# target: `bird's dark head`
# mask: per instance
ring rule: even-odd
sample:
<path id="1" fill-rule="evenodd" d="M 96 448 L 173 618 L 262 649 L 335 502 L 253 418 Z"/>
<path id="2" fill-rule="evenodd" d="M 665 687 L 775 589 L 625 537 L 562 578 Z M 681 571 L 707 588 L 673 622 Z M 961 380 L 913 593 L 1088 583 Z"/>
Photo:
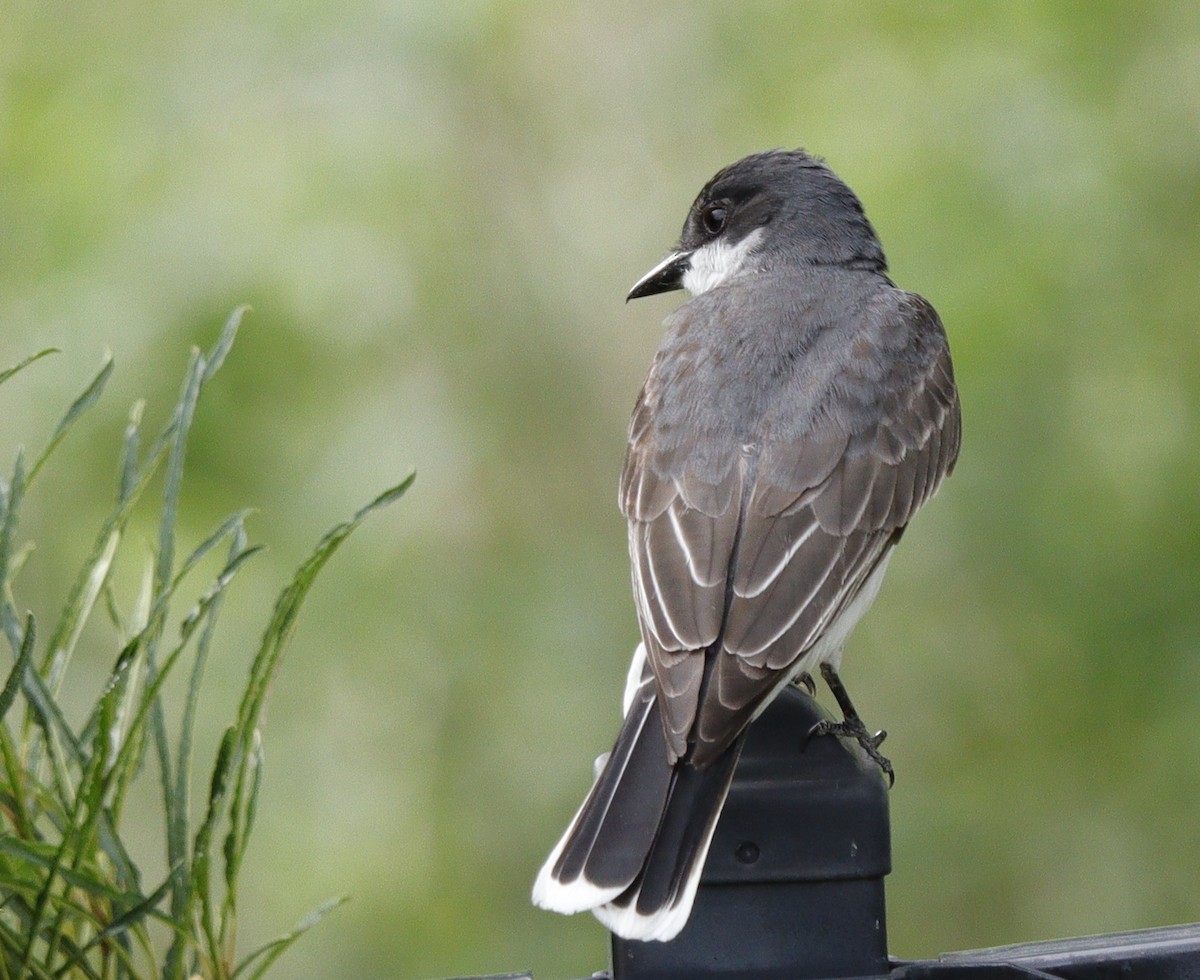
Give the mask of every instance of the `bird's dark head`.
<path id="1" fill-rule="evenodd" d="M 820 160 L 801 150 L 773 150 L 750 155 L 721 170 L 706 184 L 691 207 L 678 244 L 668 256 L 634 285 L 626 298 L 631 299 L 682 288 L 697 296 L 747 269 L 773 269 L 783 265 L 836 265 L 880 271 L 887 269 L 883 251 L 856 195 Z"/>

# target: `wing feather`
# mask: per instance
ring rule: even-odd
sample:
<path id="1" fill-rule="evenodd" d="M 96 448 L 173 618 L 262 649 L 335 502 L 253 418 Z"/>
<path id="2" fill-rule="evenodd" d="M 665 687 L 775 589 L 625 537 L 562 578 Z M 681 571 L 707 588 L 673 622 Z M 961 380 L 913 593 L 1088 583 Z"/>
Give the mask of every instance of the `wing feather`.
<path id="1" fill-rule="evenodd" d="M 803 421 L 759 425 L 763 438 L 731 446 L 727 458 L 714 460 L 713 448 L 700 431 L 691 447 L 675 427 L 668 435 L 656 428 L 656 407 L 663 382 L 653 369 L 636 407 L 621 489 L 622 507 L 629 522 L 635 593 L 649 665 L 654 672 L 670 754 L 704 767 L 721 755 L 769 696 L 813 655 L 832 656 L 852 625 L 838 622 L 849 609 L 856 617 L 867 604 L 854 602 L 873 572 L 881 568 L 907 522 L 953 468 L 962 434 L 958 401 L 943 330 L 930 304 L 911 294 L 888 290 L 876 306 L 863 310 L 861 357 L 830 376 L 823 398 Z"/>

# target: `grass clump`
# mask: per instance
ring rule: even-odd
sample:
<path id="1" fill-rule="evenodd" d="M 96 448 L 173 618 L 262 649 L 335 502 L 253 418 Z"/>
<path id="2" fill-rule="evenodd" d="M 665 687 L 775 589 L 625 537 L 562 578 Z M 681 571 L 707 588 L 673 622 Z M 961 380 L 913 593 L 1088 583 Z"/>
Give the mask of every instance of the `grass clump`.
<path id="1" fill-rule="evenodd" d="M 198 780 L 193 743 L 200 684 L 224 596 L 245 562 L 259 549 L 247 543 L 245 511 L 232 514 L 181 561 L 177 556 L 177 517 L 188 436 L 199 398 L 233 345 L 243 309 L 230 317 L 212 350 L 194 352 L 170 421 L 143 452 L 140 402 L 132 408 L 121 445 L 116 498 L 56 618 L 46 631 L 16 602 L 16 582 L 33 545 L 19 540 L 19 513 L 43 466 L 81 416 L 100 398 L 114 367 L 109 359 L 73 403 L 31 465 L 19 449 L 10 474 L 0 480 L 0 640 L 11 649 L 11 662 L 0 690 L 0 978 L 213 978 L 259 978 L 296 939 L 341 901 L 328 901 L 285 935 L 239 958 L 236 946 L 239 874 L 253 828 L 262 768 L 260 728 L 266 696 L 306 595 L 325 562 L 369 514 L 404 494 L 413 477 L 389 489 L 322 538 L 279 595 L 250 665 L 248 681 L 203 784 L 207 800 L 193 811 L 191 794 Z M 159 775 L 167 871 L 162 881 L 146 882 L 122 836 L 128 791 L 135 778 L 153 771 Z M 59 702 L 85 626 L 93 616 L 108 616 L 117 639 L 111 668 L 82 725 L 71 726 Z M 161 476 L 156 549 L 132 608 L 123 613 L 109 581 L 131 514 Z M 178 727 L 168 727 L 163 683 L 180 673 L 183 699 Z M 220 555 L 217 575 L 195 586 L 201 560 Z M 51 352 L 47 349 L 0 373 L 0 384 Z M 182 617 L 173 609 L 190 600 Z"/>

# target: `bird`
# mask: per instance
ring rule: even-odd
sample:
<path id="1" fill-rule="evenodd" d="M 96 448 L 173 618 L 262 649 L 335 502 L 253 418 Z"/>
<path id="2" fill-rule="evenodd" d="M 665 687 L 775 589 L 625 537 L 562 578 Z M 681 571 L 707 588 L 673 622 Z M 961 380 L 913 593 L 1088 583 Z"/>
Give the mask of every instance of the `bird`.
<path id="1" fill-rule="evenodd" d="M 776 149 L 750 155 L 715 173 L 691 205 L 677 245 L 630 289 L 626 301 L 683 288 L 692 296 L 664 319 L 665 333 L 633 410 L 618 498 L 626 523 L 640 638 L 625 683 L 622 724 L 612 750 L 598 759 L 592 788 L 536 877 L 532 898 L 539 907 L 566 914 L 589 910 L 615 935 L 632 940 L 669 941 L 679 934 L 690 916 L 705 859 L 749 725 L 787 684 L 805 684 L 813 694 L 815 672 L 824 678 L 844 715 L 797 737 L 832 734 L 854 740 L 891 780 L 892 765 L 878 750 L 886 732 L 870 733 L 857 714 L 839 675 L 845 640 L 875 598 L 894 549 L 913 516 L 953 470 L 961 442 L 961 412 L 946 332 L 930 302 L 893 284 L 882 247 L 857 195 L 819 158 L 803 150 Z"/>

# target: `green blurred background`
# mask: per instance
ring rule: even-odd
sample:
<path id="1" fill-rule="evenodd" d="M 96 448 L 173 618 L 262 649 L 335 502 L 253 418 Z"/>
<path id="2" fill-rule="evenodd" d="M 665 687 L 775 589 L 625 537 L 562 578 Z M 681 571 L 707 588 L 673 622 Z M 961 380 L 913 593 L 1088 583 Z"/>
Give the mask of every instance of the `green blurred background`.
<path id="1" fill-rule="evenodd" d="M 895 870 L 888 881 L 892 951 L 899 955 L 1200 919 L 1200 75 L 1200 4 L 1180 2 L 859 3 L 233 2 L 75 4 L 4 0 L 0 36 L 0 367 L 50 344 L 63 348 L 0 392 L 0 453 L 38 446 L 109 347 L 119 366 L 104 403 L 51 468 L 23 530 L 38 541 L 18 603 L 53 610 L 110 502 L 122 416 L 138 395 L 158 425 L 170 408 L 191 344 L 209 345 L 230 308 L 253 304 L 236 348 L 202 401 L 185 490 L 186 545 L 240 505 L 258 506 L 251 535 L 271 547 L 237 582 L 205 691 L 209 741 L 228 719 L 272 596 L 323 530 L 415 467 L 416 488 L 348 545 L 319 582 L 273 697 L 266 734 L 267 780 L 243 898 L 242 949 L 272 937 L 330 894 L 353 898 L 285 958 L 280 975 L 319 978 L 431 977 L 532 967 L 543 980 L 584 976 L 606 964 L 605 934 L 588 915 L 565 920 L 527 905 L 532 875 L 586 789 L 592 760 L 615 734 L 620 683 L 636 634 L 616 487 L 629 411 L 675 296 L 623 305 L 624 290 L 670 246 L 696 191 L 718 167 L 761 147 L 802 145 L 824 157 L 860 194 L 888 251 L 895 280 L 934 302 L 950 333 L 964 405 L 965 439 L 957 473 L 908 534 L 880 600 L 849 646 L 844 675 L 868 721 L 887 727 L 899 778 L 891 797 Z M 112 653 L 101 647 L 75 665 L 82 704 Z"/>

